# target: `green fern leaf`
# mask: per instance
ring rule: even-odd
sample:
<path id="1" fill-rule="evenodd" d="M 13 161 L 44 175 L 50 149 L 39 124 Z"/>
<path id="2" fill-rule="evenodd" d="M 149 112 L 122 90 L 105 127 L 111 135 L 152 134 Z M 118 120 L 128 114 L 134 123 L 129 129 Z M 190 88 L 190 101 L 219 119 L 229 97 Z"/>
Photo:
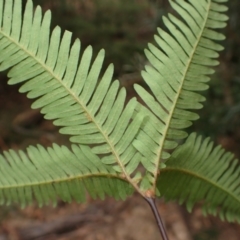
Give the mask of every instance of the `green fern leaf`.
<path id="1" fill-rule="evenodd" d="M 233 154 L 224 151 L 220 146 L 213 148 L 213 142 L 211 142 L 209 138 L 203 140 L 202 137 L 197 137 L 195 133 L 192 133 L 187 139 L 186 143 L 176 149 L 167 163 L 167 167 L 162 170 L 157 182 L 157 186 L 161 192 L 161 195 L 167 200 L 177 200 L 181 203 L 185 202 L 188 210 L 191 211 L 196 202 L 201 202 L 203 207 L 203 211 L 205 215 L 210 214 L 215 215 L 219 215 L 222 220 L 226 220 L 230 222 L 236 221 L 240 222 L 240 172 L 239 161 L 234 158 Z"/>
<path id="2" fill-rule="evenodd" d="M 192 121 L 196 120 L 200 117 L 192 111 L 202 108 L 201 102 L 205 101 L 205 97 L 195 92 L 205 90 L 209 87 L 206 83 L 211 79 L 207 76 L 215 71 L 211 68 L 219 63 L 214 59 L 218 57 L 218 52 L 224 48 L 214 40 L 223 40 L 224 36 L 214 30 L 226 26 L 227 16 L 222 13 L 228 9 L 220 3 L 227 1 L 213 0 L 203 0 L 199 1 L 191 0 L 187 1 L 179 0 L 174 1 L 170 0 L 170 4 L 182 18 L 184 20 L 180 20 L 171 14 L 163 18 L 165 25 L 168 29 L 168 32 L 158 28 L 158 35 L 154 36 L 157 43 L 157 47 L 150 43 L 145 53 L 151 65 L 146 67 L 142 74 L 144 80 L 151 90 L 152 95 L 147 92 L 143 87 L 135 84 L 135 89 L 146 104 L 149 110 L 143 109 L 148 115 L 151 121 L 143 127 L 142 131 L 134 142 L 134 145 L 143 156 L 142 163 L 152 175 L 153 193 L 155 190 L 155 184 L 159 170 L 161 161 L 164 163 L 170 157 L 169 150 L 171 151 L 178 146 L 178 141 L 188 136 L 184 130 L 192 124 Z"/>
<path id="3" fill-rule="evenodd" d="M 12 150 L 4 152 L 0 157 L 0 204 L 9 204 L 17 202 L 23 207 L 32 203 L 35 198 L 40 206 L 51 203 L 56 205 L 58 198 L 62 199 L 63 201 L 70 202 L 73 200 L 80 202 L 84 202 L 87 191 L 92 198 L 99 197 L 104 200 L 105 195 L 111 196 L 117 199 L 123 199 L 132 194 L 133 190 L 130 184 L 123 179 L 113 168 L 102 163 L 97 155 L 93 154 L 89 147 L 73 145 L 71 151 L 66 147 L 61 147 L 55 144 L 50 148 L 45 148 L 39 145 L 36 147 L 29 147 L 26 154 L 22 151 L 17 152 Z"/>
<path id="4" fill-rule="evenodd" d="M 58 26 L 50 33 L 51 14 L 49 10 L 43 15 L 39 5 L 33 15 L 33 4 L 31 0 L 27 2 L 23 19 L 21 12 L 22 0 L 10 0 L 6 1 L 0 0 L 0 72 L 10 68 L 8 75 L 10 84 L 23 83 L 20 92 L 28 92 L 27 97 L 37 99 L 33 104 L 32 108 L 40 108 L 46 119 L 55 119 L 54 124 L 61 127 L 60 133 L 71 135 L 70 141 L 80 144 L 91 144 L 93 153 L 103 155 L 102 162 L 113 166 L 116 171 L 123 173 L 128 180 L 132 181 L 133 174 L 140 162 L 141 157 L 137 150 L 133 147 L 132 142 L 139 130 L 144 117 L 136 112 L 137 102 L 135 97 L 125 106 L 126 92 L 123 88 L 119 90 L 119 81 L 112 82 L 113 72 L 112 63 L 101 76 L 101 71 L 104 58 L 104 50 L 100 51 L 92 64 L 92 48 L 90 47 L 84 50 L 80 59 L 81 44 L 78 38 L 71 47 L 71 39 L 72 33 L 65 31 L 61 39 L 61 30 Z"/>

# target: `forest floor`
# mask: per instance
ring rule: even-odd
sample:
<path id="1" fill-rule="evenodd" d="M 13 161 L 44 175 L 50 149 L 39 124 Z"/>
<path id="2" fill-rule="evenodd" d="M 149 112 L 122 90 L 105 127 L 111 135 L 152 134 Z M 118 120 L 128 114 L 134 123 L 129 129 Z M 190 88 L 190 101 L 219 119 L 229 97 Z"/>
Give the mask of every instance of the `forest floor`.
<path id="1" fill-rule="evenodd" d="M 39 209 L 37 206 L 30 206 L 23 210 L 16 207 L 1 208 L 0 240 L 74 240 L 78 239 L 85 240 L 160 240 L 161 238 L 150 209 L 144 200 L 135 195 L 125 201 L 116 201 L 112 199 L 107 199 L 103 201 L 97 200 L 89 200 L 84 204 L 77 204 L 75 203 L 67 204 L 60 202 L 58 207 L 54 208 L 50 206 Z M 169 235 L 169 240 L 239 240 L 240 232 L 240 227 L 235 224 L 223 223 L 219 219 L 212 217 L 203 218 L 201 211 L 198 207 L 194 209 L 193 213 L 189 214 L 181 207 L 174 203 L 165 203 L 158 201 L 157 203 Z"/>

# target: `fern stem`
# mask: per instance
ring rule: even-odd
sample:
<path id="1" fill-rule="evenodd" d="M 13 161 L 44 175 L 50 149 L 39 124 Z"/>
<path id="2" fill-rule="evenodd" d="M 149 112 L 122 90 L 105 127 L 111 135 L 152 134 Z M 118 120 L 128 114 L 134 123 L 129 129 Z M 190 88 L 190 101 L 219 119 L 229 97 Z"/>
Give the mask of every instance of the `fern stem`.
<path id="1" fill-rule="evenodd" d="M 147 197 L 145 197 L 145 199 L 150 206 L 153 213 L 159 229 L 160 233 L 162 237 L 162 240 L 169 240 L 168 236 L 163 223 L 159 212 L 156 205 L 155 198 Z"/>

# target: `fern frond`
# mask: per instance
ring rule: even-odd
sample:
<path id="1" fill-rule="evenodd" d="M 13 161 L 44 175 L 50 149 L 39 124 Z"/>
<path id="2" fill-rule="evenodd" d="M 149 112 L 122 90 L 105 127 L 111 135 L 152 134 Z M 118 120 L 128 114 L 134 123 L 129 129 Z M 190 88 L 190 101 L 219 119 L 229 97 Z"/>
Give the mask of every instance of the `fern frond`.
<path id="1" fill-rule="evenodd" d="M 161 195 L 167 200 L 177 200 L 181 203 L 186 203 L 187 208 L 190 212 L 196 202 L 201 202 L 202 204 L 204 214 L 219 215 L 222 220 L 226 220 L 230 222 L 237 221 L 240 223 L 240 172 L 239 161 L 234 158 L 233 154 L 230 153 L 223 150 L 220 146 L 213 148 L 213 142 L 211 142 L 209 138 L 203 140 L 201 136 L 197 137 L 195 133 L 192 133 L 187 139 L 186 143 L 176 149 L 167 163 L 167 168 L 162 169 L 158 179 L 157 186 L 161 192 Z"/>
<path id="2" fill-rule="evenodd" d="M 62 199 L 63 201 L 70 202 L 74 200 L 81 202 L 85 201 L 86 193 L 89 193 L 92 198 L 100 197 L 102 200 L 106 195 L 111 196 L 117 199 L 123 199 L 132 194 L 133 190 L 132 186 L 121 178 L 119 174 L 111 167 L 106 165 L 101 162 L 98 156 L 92 153 L 89 147 L 73 145 L 71 151 L 66 147 L 55 145 L 46 149 L 39 145 L 36 147 L 29 147 L 26 153 L 23 151 L 5 151 L 0 157 L 0 204 L 9 204 L 17 202 L 23 207 L 32 203 L 35 198 L 40 206 L 51 203 L 56 205 L 58 198 Z"/>
<path id="3" fill-rule="evenodd" d="M 220 33 L 216 32 L 216 28 L 223 28 L 226 24 L 227 16 L 222 13 L 228 9 L 221 3 L 226 1 L 212 0 L 201 0 L 197 1 L 193 0 L 186 1 L 180 0 L 170 0 L 170 4 L 182 18 L 181 20 L 171 14 L 167 17 L 163 17 L 164 24 L 168 28 L 168 32 L 158 28 L 158 35 L 154 36 L 157 43 L 157 47 L 150 43 L 145 53 L 151 65 L 146 67 L 142 74 L 144 80 L 151 90 L 153 96 L 148 93 L 145 89 L 135 84 L 135 88 L 150 110 L 146 110 L 152 122 L 144 127 L 142 132 L 134 143 L 134 146 L 143 154 L 145 163 L 152 174 L 153 186 L 159 170 L 160 161 L 164 162 L 170 157 L 169 150 L 176 148 L 178 144 L 178 140 L 185 138 L 188 134 L 183 130 L 191 125 L 193 121 L 199 118 L 197 114 L 191 111 L 202 108 L 201 102 L 205 101 L 205 97 L 195 92 L 205 90 L 209 87 L 206 83 L 211 79 L 207 76 L 215 71 L 211 68 L 217 65 L 218 61 L 214 59 L 219 56 L 218 52 L 224 48 L 214 40 L 223 40 L 224 36 Z"/>
<path id="4" fill-rule="evenodd" d="M 61 39 L 61 30 L 58 26 L 50 33 L 51 14 L 49 10 L 43 15 L 39 5 L 33 15 L 33 4 L 31 0 L 27 1 L 23 19 L 21 12 L 22 0 L 0 0 L 0 71 L 11 68 L 8 74 L 10 84 L 24 83 L 19 92 L 28 92 L 27 97 L 37 99 L 33 104 L 32 108 L 40 108 L 46 119 L 55 119 L 54 124 L 61 127 L 60 132 L 73 136 L 69 139 L 74 143 L 85 144 L 92 144 L 92 151 L 103 156 L 102 162 L 113 166 L 115 170 L 124 174 L 127 179 L 131 180 L 131 175 L 136 169 L 140 161 L 140 155 L 131 144 L 139 129 L 144 117 L 136 112 L 137 101 L 134 97 L 125 107 L 126 92 L 125 88 L 119 89 L 119 81 L 112 82 L 113 72 L 113 64 L 109 66 L 101 78 L 101 71 L 104 58 L 104 50 L 100 51 L 92 64 L 92 48 L 90 47 L 84 50 L 80 59 L 81 44 L 78 38 L 71 47 L 71 32 L 65 31 Z"/>

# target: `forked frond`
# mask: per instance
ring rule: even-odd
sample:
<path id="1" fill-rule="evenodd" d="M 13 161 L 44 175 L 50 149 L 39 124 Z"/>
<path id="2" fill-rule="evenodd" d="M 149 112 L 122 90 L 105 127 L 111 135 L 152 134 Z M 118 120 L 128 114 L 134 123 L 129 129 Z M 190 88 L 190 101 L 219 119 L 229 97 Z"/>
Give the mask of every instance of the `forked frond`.
<path id="1" fill-rule="evenodd" d="M 71 33 L 66 30 L 61 38 L 61 29 L 57 26 L 51 34 L 50 29 L 51 14 L 49 10 L 43 15 L 39 6 L 33 12 L 33 4 L 31 0 L 27 1 L 23 19 L 21 8 L 22 0 L 0 0 L 0 71 L 11 68 L 8 74 L 10 84 L 24 83 L 19 92 L 28 92 L 27 97 L 37 99 L 33 104 L 32 108 L 40 108 L 46 119 L 55 119 L 54 124 L 61 127 L 60 132 L 73 136 L 69 139 L 75 143 L 93 145 L 92 152 L 103 155 L 102 162 L 113 166 L 115 170 L 122 173 L 131 182 L 135 184 L 132 180 L 132 175 L 141 160 L 141 156 L 131 144 L 137 133 L 144 117 L 136 112 L 137 101 L 134 97 L 125 107 L 126 92 L 125 88 L 119 89 L 119 81 L 112 82 L 113 70 L 113 65 L 108 66 L 101 79 L 101 71 L 104 58 L 104 50 L 100 51 L 92 64 L 92 48 L 88 47 L 80 56 L 81 45 L 78 39 L 71 45 Z"/>
<path id="2" fill-rule="evenodd" d="M 10 204 L 15 202 L 20 203 L 22 207 L 31 204 L 35 198 L 40 206 L 51 203 L 55 205 L 59 198 L 67 202 L 74 200 L 81 202 L 85 201 L 86 193 L 89 193 L 92 198 L 99 197 L 103 199 L 106 195 L 111 196 L 117 199 L 123 199 L 132 194 L 134 189 L 129 183 L 123 180 L 113 168 L 102 163 L 97 155 L 93 154 L 89 147 L 73 145 L 71 151 L 66 147 L 61 147 L 55 144 L 50 148 L 45 149 L 43 146 L 29 147 L 26 153 L 22 151 L 5 151 L 0 157 L 0 204 Z"/>
<path id="3" fill-rule="evenodd" d="M 161 192 L 161 195 L 167 200 L 177 200 L 181 203 L 186 203 L 187 208 L 190 212 L 196 202 L 201 202 L 202 204 L 204 214 L 219 215 L 222 220 L 226 220 L 230 222 L 237 221 L 240 223 L 240 172 L 239 161 L 234 158 L 233 154 L 225 151 L 219 146 L 214 148 L 213 145 L 209 138 L 203 140 L 201 136 L 197 137 L 195 133 L 192 133 L 187 139 L 186 143 L 176 149 L 167 163 L 167 167 L 162 170 L 157 182 L 157 186 Z"/>
<path id="4" fill-rule="evenodd" d="M 186 1 L 180 0 L 170 0 L 171 5 L 182 19 L 180 20 L 171 14 L 163 18 L 164 23 L 168 30 L 158 29 L 158 35 L 154 36 L 158 46 L 149 43 L 148 49 L 144 51 L 150 63 L 142 73 L 144 80 L 151 90 L 152 95 L 139 85 L 134 86 L 137 92 L 147 105 L 151 122 L 145 126 L 133 145 L 141 152 L 144 157 L 142 161 L 144 165 L 151 174 L 150 180 L 155 192 L 155 184 L 160 167 L 160 163 L 166 161 L 170 156 L 169 152 L 176 148 L 179 140 L 187 137 L 187 133 L 183 130 L 191 125 L 193 121 L 199 118 L 197 114 L 191 111 L 202 108 L 201 102 L 205 101 L 205 97 L 195 92 L 205 90 L 209 87 L 206 83 L 211 79 L 207 76 L 215 71 L 211 68 L 218 64 L 218 61 L 214 59 L 219 56 L 218 51 L 223 50 L 222 46 L 214 42 L 225 38 L 222 34 L 217 32 L 216 29 L 226 26 L 225 21 L 229 18 L 221 12 L 227 11 L 227 7 L 221 4 L 224 0 L 190 0 Z"/>

